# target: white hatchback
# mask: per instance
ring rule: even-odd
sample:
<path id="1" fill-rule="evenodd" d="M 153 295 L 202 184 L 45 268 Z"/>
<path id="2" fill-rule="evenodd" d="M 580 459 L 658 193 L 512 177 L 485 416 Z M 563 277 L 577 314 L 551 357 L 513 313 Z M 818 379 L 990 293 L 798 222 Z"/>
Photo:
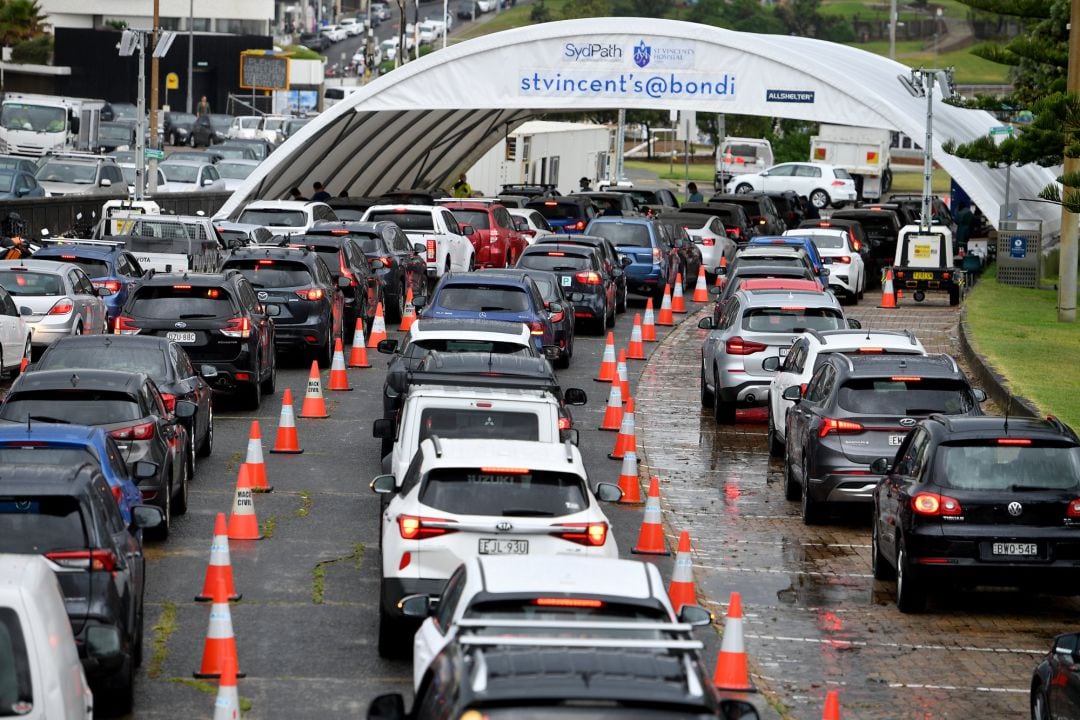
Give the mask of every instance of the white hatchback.
<path id="1" fill-rule="evenodd" d="M 528 208 L 511 208 L 506 209 L 514 220 L 515 228 L 526 236 L 526 241 L 531 245 L 547 236 L 555 233 L 545 218 L 538 211 Z"/>
<path id="2" fill-rule="evenodd" d="M 857 199 L 857 193 L 853 179 L 847 171 L 840 167 L 822 163 L 792 162 L 775 165 L 760 172 L 737 175 L 726 186 L 727 192 L 739 193 L 784 191 L 790 190 L 808 199 L 815 208 L 838 207 Z"/>
<path id="3" fill-rule="evenodd" d="M 863 296 L 866 285 L 866 274 L 865 263 L 861 255 L 858 241 L 853 239 L 846 230 L 839 228 L 802 228 L 784 231 L 784 236 L 795 237 L 811 237 L 824 264 L 829 271 L 828 282 L 830 288 L 839 296 L 843 296 L 853 303 Z"/>
<path id="4" fill-rule="evenodd" d="M 382 570 L 379 617 L 379 653 L 385 657 L 406 654 L 414 623 L 403 616 L 400 601 L 409 595 L 441 596 L 447 579 L 462 562 L 475 556 L 500 555 L 518 557 L 540 555 L 618 558 L 618 547 L 597 500 L 616 501 L 622 496 L 617 486 L 603 482 L 591 487 L 578 449 L 569 443 L 564 445 L 531 441 L 451 439 L 432 437 L 422 442 L 399 488 L 393 475 L 378 475 L 370 485 L 376 493 L 393 495 L 383 512 L 381 524 Z"/>

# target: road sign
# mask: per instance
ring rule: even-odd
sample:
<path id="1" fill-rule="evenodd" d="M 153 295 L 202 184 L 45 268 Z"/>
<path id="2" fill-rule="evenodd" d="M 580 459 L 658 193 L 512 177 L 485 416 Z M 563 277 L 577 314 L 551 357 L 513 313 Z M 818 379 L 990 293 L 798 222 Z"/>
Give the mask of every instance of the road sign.
<path id="1" fill-rule="evenodd" d="M 241 53 L 240 60 L 241 79 L 239 84 L 241 88 L 248 89 L 273 90 L 287 90 L 289 86 L 289 57 L 278 55 L 267 55 L 262 51 L 249 51 Z"/>
<path id="2" fill-rule="evenodd" d="M 1024 237 L 1020 236 L 1017 236 L 1010 238 L 1010 256 L 1013 258 L 1022 259 L 1026 257 L 1027 253 L 1026 241 Z"/>
<path id="3" fill-rule="evenodd" d="M 166 76 L 166 90 L 175 90 L 179 89 L 179 77 L 177 73 L 170 72 Z"/>
<path id="4" fill-rule="evenodd" d="M 1013 135 L 1013 128 L 1010 126 L 995 126 L 990 129 L 990 134 L 995 136 L 998 135 Z"/>
<path id="5" fill-rule="evenodd" d="M 144 151 L 144 157 L 151 159 L 164 160 L 165 154 L 163 150 L 157 149 L 146 148 Z"/>

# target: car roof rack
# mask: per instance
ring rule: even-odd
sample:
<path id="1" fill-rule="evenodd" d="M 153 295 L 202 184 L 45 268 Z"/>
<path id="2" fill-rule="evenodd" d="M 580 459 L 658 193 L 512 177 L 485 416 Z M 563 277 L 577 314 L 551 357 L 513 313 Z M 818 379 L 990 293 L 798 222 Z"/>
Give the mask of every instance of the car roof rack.
<path id="1" fill-rule="evenodd" d="M 538 637 L 532 636 L 528 637 L 482 636 L 467 635 L 456 639 L 462 646 L 510 647 L 543 647 L 631 649 L 684 650 L 702 650 L 704 646 L 703 642 L 696 640 L 668 639 L 608 638 L 589 637 L 575 638 Z"/>
<path id="2" fill-rule="evenodd" d="M 49 237 L 38 240 L 43 246 L 78 246 L 125 247 L 124 241 L 116 241 L 55 237 Z"/>
<path id="3" fill-rule="evenodd" d="M 546 378 L 515 375 L 480 375 L 464 373 L 461 374 L 446 372 L 416 370 L 407 373 L 407 381 L 409 385 L 435 385 L 497 389 L 502 388 L 533 390 L 553 392 L 559 387 L 557 383 Z"/>
<path id="4" fill-rule="evenodd" d="M 661 621 L 648 622 L 588 620 L 536 620 L 489 618 L 463 618 L 454 623 L 459 629 L 476 630 L 491 628 L 510 629 L 567 630 L 634 630 L 651 630 L 678 633 L 690 633 L 694 629 L 690 624 Z M 566 638 L 557 638 L 561 642 Z M 529 636 L 535 638 L 540 636 Z"/>

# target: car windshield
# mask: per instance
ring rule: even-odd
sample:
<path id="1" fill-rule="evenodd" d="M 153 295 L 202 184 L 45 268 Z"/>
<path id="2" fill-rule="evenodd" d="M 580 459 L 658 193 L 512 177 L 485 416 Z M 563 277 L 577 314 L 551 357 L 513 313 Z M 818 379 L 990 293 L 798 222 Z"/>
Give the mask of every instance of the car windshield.
<path id="1" fill-rule="evenodd" d="M 38 132 L 63 132 L 66 127 L 66 110 L 62 107 L 45 106 L 19 103 L 4 103 L 0 112 L 0 126 L 6 129 L 17 130 L 28 130 Z"/>
<path id="2" fill-rule="evenodd" d="M 589 505 L 583 478 L 573 474 L 510 468 L 440 468 L 431 471 L 426 477 L 420 491 L 419 502 L 429 507 L 454 514 L 506 517 L 518 516 L 555 517 L 581 512 Z"/>
<path id="3" fill-rule="evenodd" d="M 22 496 L 0 495 L 0 552 L 27 554 L 42 554 L 53 551 L 83 549 L 87 547 L 86 531 L 78 500 L 74 497 L 56 496 Z"/>
<path id="4" fill-rule="evenodd" d="M 106 276 L 110 274 L 109 265 L 105 260 L 92 258 L 80 258 L 73 255 L 47 256 L 35 255 L 33 259 L 38 260 L 59 262 L 71 264 L 80 268 L 91 278 Z"/>
<path id="5" fill-rule="evenodd" d="M 517 265 L 522 268 L 557 272 L 585 270 L 592 269 L 592 264 L 588 256 L 559 252 L 531 252 L 522 255 Z"/>
<path id="6" fill-rule="evenodd" d="M 1080 487 L 1080 447 L 1047 444 L 1034 441 L 1029 445 L 1000 445 L 997 438 L 975 443 L 950 443 L 941 445 L 938 450 L 939 467 L 936 482 L 946 487 L 975 490 L 1039 489 L 1074 490 Z M 1009 438 L 1014 441 L 1022 438 Z"/>
<path id="7" fill-rule="evenodd" d="M 168 376 L 165 354 L 159 347 L 128 344 L 114 346 L 110 343 L 90 345 L 84 342 L 61 342 L 52 345 L 35 366 L 35 370 L 48 370 L 78 368 L 87 368 L 134 372 L 143 372 L 159 382 L 164 381 Z"/>
<path id="8" fill-rule="evenodd" d="M 231 125 L 233 119 L 231 115 L 213 114 L 209 116 L 209 121 L 212 128 L 217 131 L 224 132 L 228 130 Z"/>
<path id="9" fill-rule="evenodd" d="M 415 212 L 391 210 L 374 212 L 369 215 L 367 222 L 389 221 L 394 223 L 403 230 L 434 230 L 432 212 Z"/>
<path id="10" fill-rule="evenodd" d="M 818 308 L 786 306 L 777 307 L 750 308 L 744 313 L 742 326 L 745 330 L 768 333 L 793 333 L 803 329 L 824 330 L 842 329 L 846 327 L 846 323 L 840 311 L 832 308 Z"/>
<path id="11" fill-rule="evenodd" d="M 427 352 L 433 350 L 452 353 L 459 352 L 484 353 L 506 355 L 520 355 L 527 356 L 531 355 L 531 347 L 509 342 L 461 339 L 425 339 L 410 343 L 403 352 L 403 357 L 416 358 L 422 358 L 426 356 Z"/>
<path id="12" fill-rule="evenodd" d="M 233 146 L 229 147 L 218 147 L 213 149 L 214 154 L 224 159 L 250 159 L 251 151 L 241 147 Z"/>
<path id="13" fill-rule="evenodd" d="M 60 276 L 52 273 L 3 270 L 0 274 L 0 284 L 11 296 L 56 296 L 63 293 L 63 287 Z"/>
<path id="14" fill-rule="evenodd" d="M 487 211 L 479 210 L 460 210 L 456 209 L 451 212 L 461 225 L 471 225 L 478 230 L 486 230 L 490 229 L 489 215 Z"/>
<path id="15" fill-rule="evenodd" d="M 126 142 L 130 141 L 132 137 L 132 130 L 129 126 L 121 124 L 101 123 L 98 130 L 99 137 L 104 139 L 121 141 Z"/>
<path id="16" fill-rule="evenodd" d="M 536 210 L 544 217 L 549 220 L 576 220 L 584 217 L 585 214 L 581 206 L 575 203 L 563 203 L 552 201 L 529 205 L 528 207 Z"/>
<path id="17" fill-rule="evenodd" d="M 523 412 L 489 411 L 466 408 L 426 408 L 421 412 L 419 442 L 436 434 L 439 438 L 477 438 L 539 441 L 539 418 L 535 413 Z"/>
<path id="18" fill-rule="evenodd" d="M 91 425 L 101 425 L 138 420 L 143 417 L 137 400 L 125 393 L 94 389 L 58 388 L 45 390 L 20 392 L 8 396 L 0 410 L 1 419 L 24 423 L 35 417 L 45 417 L 62 419 L 72 424 Z"/>
<path id="19" fill-rule="evenodd" d="M 259 209 L 245 209 L 239 217 L 238 222 L 246 224 L 261 225 L 269 227 L 303 227 L 307 221 L 306 213 L 302 210 L 296 210 L 280 208 L 261 208 Z"/>
<path id="20" fill-rule="evenodd" d="M 170 285 L 142 287 L 125 309 L 135 316 L 149 319 L 170 320 L 179 320 L 187 318 L 208 318 L 231 317 L 234 313 L 233 305 L 227 290 L 215 287 L 180 285 Z"/>
<path id="21" fill-rule="evenodd" d="M 638 224 L 611 223 L 599 222 L 592 225 L 588 230 L 588 234 L 605 238 L 609 240 L 615 246 L 652 247 L 651 235 L 647 226 Z"/>
<path id="22" fill-rule="evenodd" d="M 939 379 L 924 379 L 913 377 L 862 378 L 849 380 L 839 389 L 837 401 L 841 408 L 850 412 L 867 415 L 908 416 L 936 413 L 951 414 L 964 414 L 972 409 L 973 400 L 967 384 L 957 380 Z"/>
<path id="23" fill-rule="evenodd" d="M 264 130 L 271 131 L 278 131 L 283 127 L 285 120 L 284 118 L 265 118 L 264 125 Z"/>
<path id="24" fill-rule="evenodd" d="M 222 269 L 237 269 L 256 288 L 274 288 L 307 286 L 313 283 L 312 273 L 303 263 L 268 259 L 252 259 L 250 260 L 234 260 L 226 263 Z"/>
<path id="25" fill-rule="evenodd" d="M 244 179 L 253 172 L 255 166 L 251 164 L 222 161 L 217 164 L 216 167 L 220 176 L 227 179 Z"/>
<path id="26" fill-rule="evenodd" d="M 74 163 L 56 159 L 52 159 L 47 161 L 39 170 L 36 175 L 36 180 L 77 184 L 94 184 L 97 172 L 97 165 L 90 163 Z"/>
<path id="27" fill-rule="evenodd" d="M 529 310 L 528 296 L 524 289 L 506 286 L 464 285 L 452 285 L 443 288 L 434 302 L 438 307 L 450 310 L 497 312 L 523 312 Z"/>
<path id="28" fill-rule="evenodd" d="M 0 607 L 0 716 L 14 716 L 20 713 L 23 708 L 33 708 L 33 683 L 30 669 L 31 665 L 18 613 L 11 607 Z"/>
<path id="29" fill-rule="evenodd" d="M 179 183 L 197 183 L 200 166 L 165 162 L 160 166 L 170 182 Z"/>
<path id="30" fill-rule="evenodd" d="M 16 444 L 2 444 L 0 448 L 0 465 L 22 464 L 45 465 L 59 465 L 73 468 L 83 463 L 91 463 L 97 467 L 99 459 L 85 446 L 31 446 L 21 447 Z"/>

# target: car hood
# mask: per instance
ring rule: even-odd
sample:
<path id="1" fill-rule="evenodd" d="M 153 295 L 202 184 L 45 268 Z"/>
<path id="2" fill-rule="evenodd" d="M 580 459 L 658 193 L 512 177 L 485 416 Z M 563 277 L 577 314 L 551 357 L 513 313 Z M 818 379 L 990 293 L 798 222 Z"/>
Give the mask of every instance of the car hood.
<path id="1" fill-rule="evenodd" d="M 47 190 L 53 195 L 86 194 L 96 194 L 105 191 L 111 190 L 111 188 L 101 188 L 95 185 L 59 182 L 55 181 L 40 181 L 39 179 L 38 184 Z"/>

